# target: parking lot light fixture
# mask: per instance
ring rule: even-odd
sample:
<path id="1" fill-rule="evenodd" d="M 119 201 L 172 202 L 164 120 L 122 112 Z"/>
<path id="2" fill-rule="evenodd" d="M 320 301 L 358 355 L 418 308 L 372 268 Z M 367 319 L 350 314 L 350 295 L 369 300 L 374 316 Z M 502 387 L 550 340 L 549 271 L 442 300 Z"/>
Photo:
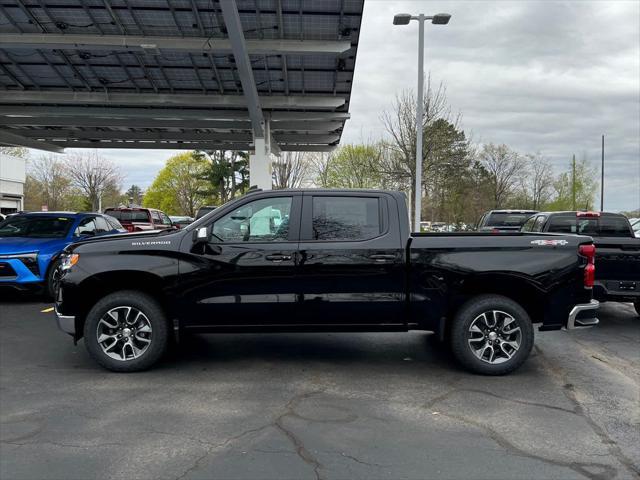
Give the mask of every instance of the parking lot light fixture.
<path id="1" fill-rule="evenodd" d="M 408 25 L 412 17 L 410 14 L 396 14 L 394 17 L 393 24 L 396 25 Z"/>
<path id="2" fill-rule="evenodd" d="M 438 14 L 437 14 L 432 17 L 432 24 L 440 25 L 444 25 L 448 24 L 449 20 L 450 20 L 451 16 L 450 14 L 442 13 Z"/>
<path id="3" fill-rule="evenodd" d="M 418 232 L 420 231 L 422 195 L 421 187 L 423 147 L 423 96 L 424 68 L 423 64 L 424 60 L 424 24 L 426 20 L 431 20 L 431 23 L 437 25 L 447 25 L 452 15 L 445 13 L 440 13 L 433 16 L 428 16 L 421 14 L 414 16 L 410 14 L 403 13 L 394 15 L 393 25 L 408 25 L 411 20 L 417 20 L 419 24 L 418 55 L 418 94 L 416 114 L 416 162 L 415 189 L 414 220 L 414 230 Z"/>

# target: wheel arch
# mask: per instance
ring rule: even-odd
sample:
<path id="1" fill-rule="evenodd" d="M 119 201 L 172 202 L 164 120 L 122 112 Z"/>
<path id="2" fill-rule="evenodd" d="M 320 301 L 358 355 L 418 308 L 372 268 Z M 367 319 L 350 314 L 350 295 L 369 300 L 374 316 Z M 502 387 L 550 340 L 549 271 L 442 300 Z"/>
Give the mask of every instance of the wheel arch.
<path id="1" fill-rule="evenodd" d="M 158 276 L 150 272 L 134 270 L 115 270 L 96 274 L 83 280 L 74 291 L 74 297 L 82 299 L 77 306 L 75 340 L 82 338 L 86 316 L 94 305 L 102 298 L 117 291 L 137 291 L 147 294 L 156 300 L 169 317 L 168 301 L 165 292 L 165 282 Z"/>
<path id="2" fill-rule="evenodd" d="M 516 302 L 526 311 L 533 323 L 542 322 L 544 317 L 547 292 L 539 285 L 529 278 L 506 273 L 490 273 L 476 275 L 464 279 L 451 294 L 448 317 L 453 318 L 457 312 L 467 301 L 476 296 L 492 294 L 506 297 Z M 450 328 L 451 322 L 447 322 L 446 328 Z"/>

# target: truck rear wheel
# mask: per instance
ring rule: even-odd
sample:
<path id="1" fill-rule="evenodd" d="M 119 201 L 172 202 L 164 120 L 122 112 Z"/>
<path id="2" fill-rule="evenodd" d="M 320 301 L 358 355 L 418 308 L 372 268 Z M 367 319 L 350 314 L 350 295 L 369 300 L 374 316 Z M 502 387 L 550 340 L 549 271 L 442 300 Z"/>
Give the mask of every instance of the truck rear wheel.
<path id="1" fill-rule="evenodd" d="M 155 364 L 165 353 L 169 344 L 168 326 L 165 313 L 156 300 L 149 295 L 136 291 L 119 291 L 106 296 L 96 303 L 87 316 L 84 328 L 84 337 L 86 348 L 93 359 L 106 369 L 119 372 L 131 372 L 144 370 Z"/>
<path id="2" fill-rule="evenodd" d="M 471 299 L 458 310 L 453 321 L 450 340 L 453 354 L 460 364 L 472 372 L 488 375 L 501 375 L 509 373 L 520 367 L 529 355 L 534 343 L 534 331 L 528 314 L 518 303 L 508 298 L 497 295 L 481 295 Z"/>

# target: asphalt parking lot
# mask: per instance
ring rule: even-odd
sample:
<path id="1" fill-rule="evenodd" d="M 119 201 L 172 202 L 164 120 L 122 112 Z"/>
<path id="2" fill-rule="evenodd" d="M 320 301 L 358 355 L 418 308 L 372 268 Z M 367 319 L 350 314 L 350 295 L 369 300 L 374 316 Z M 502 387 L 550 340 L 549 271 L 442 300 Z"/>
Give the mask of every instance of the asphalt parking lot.
<path id="1" fill-rule="evenodd" d="M 537 333 L 535 351 L 523 368 L 510 376 L 494 378 L 471 375 L 463 371 L 423 333 L 361 334 L 306 334 L 194 336 L 186 339 L 157 369 L 138 374 L 114 374 L 98 368 L 87 356 L 82 343 L 74 347 L 70 339 L 56 329 L 53 313 L 40 313 L 49 305 L 30 299 L 3 299 L 0 310 L 0 479 L 195 479 L 199 478 L 240 479 L 291 478 L 311 479 L 534 478 L 639 478 L 640 472 L 640 320 L 630 304 L 608 304 L 601 307 L 601 326 L 587 331 Z"/>

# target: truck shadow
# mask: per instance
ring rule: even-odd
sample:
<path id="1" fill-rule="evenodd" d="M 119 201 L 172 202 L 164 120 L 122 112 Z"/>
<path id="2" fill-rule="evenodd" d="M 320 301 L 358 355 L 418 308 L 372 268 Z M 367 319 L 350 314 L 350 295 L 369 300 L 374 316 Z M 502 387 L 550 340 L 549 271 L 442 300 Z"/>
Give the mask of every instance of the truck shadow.
<path id="1" fill-rule="evenodd" d="M 288 364 L 300 367 L 322 364 L 340 366 L 361 366 L 365 368 L 384 365 L 408 367 L 410 365 L 420 365 L 425 368 L 443 367 L 449 370 L 456 368 L 451 354 L 434 339 L 432 334 L 423 332 L 412 332 L 408 333 L 307 333 L 186 335 L 161 364 L 162 369 L 180 369 L 195 365 L 202 367 L 223 366 L 263 363 L 272 363 L 281 367 Z"/>

